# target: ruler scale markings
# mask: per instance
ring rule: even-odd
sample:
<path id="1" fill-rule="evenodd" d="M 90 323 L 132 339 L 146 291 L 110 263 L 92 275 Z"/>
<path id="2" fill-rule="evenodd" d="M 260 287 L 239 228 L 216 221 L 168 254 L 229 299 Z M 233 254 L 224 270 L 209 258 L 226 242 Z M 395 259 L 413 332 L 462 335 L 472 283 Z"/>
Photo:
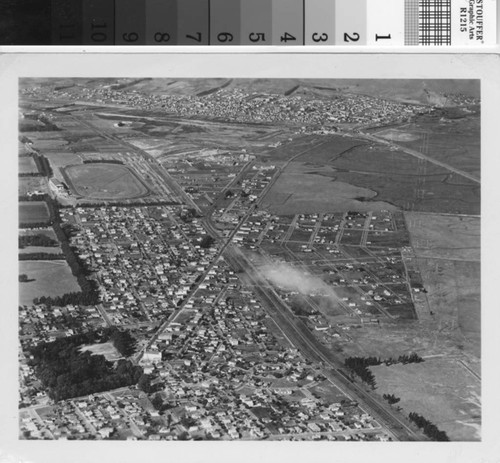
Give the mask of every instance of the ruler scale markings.
<path id="1" fill-rule="evenodd" d="M 177 42 L 177 7 L 175 0 L 146 0 L 146 25 L 145 40 L 147 45 L 175 45 Z"/>
<path id="2" fill-rule="evenodd" d="M 338 0 L 334 2 L 330 0 L 306 0 L 304 13 L 305 21 L 304 33 L 305 39 L 305 45 L 335 45 L 335 20 L 336 4 Z"/>
<path id="3" fill-rule="evenodd" d="M 115 45 L 145 45 L 145 0 L 115 0 Z"/>
<path id="4" fill-rule="evenodd" d="M 337 45 L 350 46 L 359 46 L 367 44 L 367 2 L 372 0 L 336 0 L 335 17 L 335 41 Z"/>
<path id="5" fill-rule="evenodd" d="M 82 17 L 82 43 L 85 45 L 114 45 L 115 33 L 115 0 L 83 0 Z"/>
<path id="6" fill-rule="evenodd" d="M 241 0 L 241 45 L 268 45 L 272 43 L 272 0 Z"/>
<path id="7" fill-rule="evenodd" d="M 210 0 L 210 44 L 215 45 L 239 45 L 241 40 L 241 5 L 240 0 Z"/>
<path id="8" fill-rule="evenodd" d="M 54 45 L 78 45 L 82 44 L 82 4 L 81 0 L 52 0 L 51 5 L 51 43 Z"/>
<path id="9" fill-rule="evenodd" d="M 272 0 L 272 41 L 273 45 L 291 46 L 304 45 L 304 0 Z"/>
<path id="10" fill-rule="evenodd" d="M 254 45 L 270 44 L 284 46 L 294 45 L 393 46 L 468 46 L 479 48 L 483 45 L 497 45 L 497 0 L 491 0 L 163 0 L 4 0 L 1 14 L 4 21 L 0 30 L 0 45 L 167 45 L 240 45 Z"/>
<path id="11" fill-rule="evenodd" d="M 178 45 L 209 45 L 209 0 L 177 0 L 177 23 Z"/>
<path id="12" fill-rule="evenodd" d="M 405 4 L 400 0 L 367 0 L 367 44 L 375 46 L 403 46 L 405 42 L 405 32 L 404 28 L 405 20 Z"/>

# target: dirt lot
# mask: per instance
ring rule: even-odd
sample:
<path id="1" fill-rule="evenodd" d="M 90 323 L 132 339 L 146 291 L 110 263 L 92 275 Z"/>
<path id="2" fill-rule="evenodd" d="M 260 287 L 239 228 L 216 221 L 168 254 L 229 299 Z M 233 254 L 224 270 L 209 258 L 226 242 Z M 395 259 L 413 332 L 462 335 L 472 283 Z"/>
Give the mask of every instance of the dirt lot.
<path id="1" fill-rule="evenodd" d="M 109 361 L 115 361 L 122 358 L 121 354 L 118 352 L 111 342 L 102 343 L 86 346 L 82 346 L 81 352 L 89 351 L 93 354 L 98 355 L 102 355 Z"/>

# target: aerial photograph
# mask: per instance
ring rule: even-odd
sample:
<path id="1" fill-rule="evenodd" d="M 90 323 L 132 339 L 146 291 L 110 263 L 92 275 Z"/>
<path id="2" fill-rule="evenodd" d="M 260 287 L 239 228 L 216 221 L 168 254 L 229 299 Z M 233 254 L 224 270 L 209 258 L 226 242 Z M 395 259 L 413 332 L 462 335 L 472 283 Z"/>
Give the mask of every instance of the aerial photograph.
<path id="1" fill-rule="evenodd" d="M 481 114 L 480 81 L 463 79 L 125 78 L 20 78 L 18 101 L 18 252 L 19 440 L 203 441 L 421 441 L 481 441 L 481 333 L 480 226 L 481 192 L 480 151 Z"/>

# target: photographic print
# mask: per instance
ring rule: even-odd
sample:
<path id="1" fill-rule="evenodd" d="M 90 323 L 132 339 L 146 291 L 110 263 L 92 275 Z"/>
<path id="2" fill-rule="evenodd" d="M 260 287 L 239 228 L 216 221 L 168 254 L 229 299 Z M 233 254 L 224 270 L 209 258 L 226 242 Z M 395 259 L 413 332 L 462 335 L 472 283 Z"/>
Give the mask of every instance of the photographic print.
<path id="1" fill-rule="evenodd" d="M 114 78 L 20 77 L 18 90 L 19 232 L 19 439 L 24 440 L 70 440 L 421 441 L 481 441 L 481 336 L 480 249 L 481 180 L 480 161 L 481 102 L 480 79 Z"/>

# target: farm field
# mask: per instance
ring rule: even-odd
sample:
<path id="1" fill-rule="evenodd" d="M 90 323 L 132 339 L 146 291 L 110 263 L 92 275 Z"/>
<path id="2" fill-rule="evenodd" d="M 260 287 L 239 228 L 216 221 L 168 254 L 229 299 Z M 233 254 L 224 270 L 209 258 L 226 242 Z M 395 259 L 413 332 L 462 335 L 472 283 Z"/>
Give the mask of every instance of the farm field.
<path id="1" fill-rule="evenodd" d="M 19 284 L 19 301 L 20 305 L 31 305 L 34 298 L 42 296 L 59 296 L 66 293 L 79 291 L 80 289 L 76 279 L 72 274 L 69 265 L 64 261 L 19 261 L 19 274 L 26 274 L 29 279 L 34 279 L 34 281 Z"/>
<path id="2" fill-rule="evenodd" d="M 19 171 L 19 173 L 22 174 L 33 173 L 37 173 L 38 169 L 35 162 L 33 158 L 29 156 L 18 157 Z"/>
<path id="3" fill-rule="evenodd" d="M 423 363 L 402 365 L 401 364 L 388 366 L 382 365 L 370 368 L 376 378 L 378 394 L 393 394 L 402 400 L 397 404 L 402 407 L 406 415 L 411 412 L 416 412 L 432 422 L 441 430 L 446 432 L 450 440 L 461 441 L 469 441 L 480 440 L 481 412 L 480 398 L 481 392 L 481 386 L 479 378 L 475 376 L 458 361 L 442 357 L 424 359 Z"/>
<path id="4" fill-rule="evenodd" d="M 50 217 L 49 211 L 48 207 L 46 203 L 42 201 L 32 201 L 28 202 L 19 202 L 19 222 L 22 223 L 28 223 L 28 224 L 48 221 Z"/>
<path id="5" fill-rule="evenodd" d="M 41 192 L 42 194 L 47 192 L 48 188 L 47 183 L 47 179 L 44 177 L 20 177 L 18 180 L 18 192 L 20 196 L 23 196 L 36 191 Z"/>
<path id="6" fill-rule="evenodd" d="M 64 169 L 64 175 L 70 187 L 74 190 L 75 194 L 89 199 L 114 200 L 138 198 L 146 195 L 149 191 L 146 187 L 130 169 L 121 165 L 115 164 L 110 164 L 101 163 L 97 164 L 90 164 L 71 166 Z"/>

